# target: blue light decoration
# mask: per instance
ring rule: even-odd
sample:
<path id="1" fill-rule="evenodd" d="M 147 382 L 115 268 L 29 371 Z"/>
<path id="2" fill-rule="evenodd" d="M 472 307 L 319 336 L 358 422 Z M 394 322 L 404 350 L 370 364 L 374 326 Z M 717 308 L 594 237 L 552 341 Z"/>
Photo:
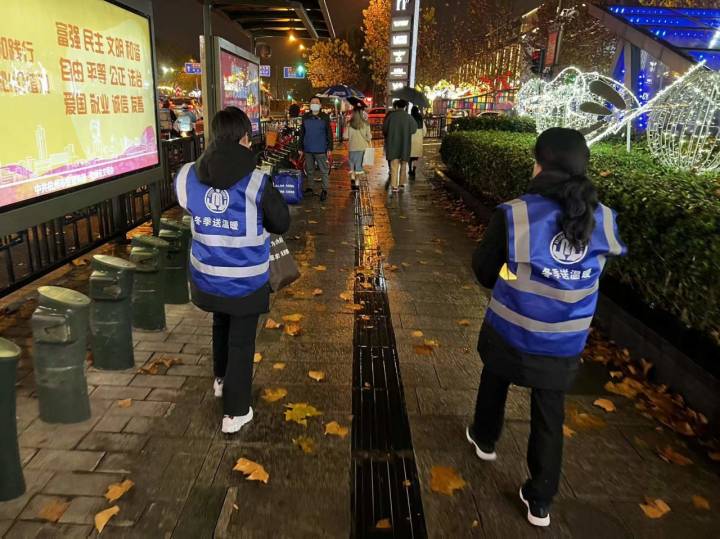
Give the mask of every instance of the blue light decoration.
<path id="1" fill-rule="evenodd" d="M 641 106 L 646 104 L 650 98 L 648 77 L 645 70 L 641 69 L 638 74 L 637 79 L 637 87 L 636 96 Z M 644 131 L 647 127 L 647 113 L 639 115 L 636 121 L 635 126 L 637 130 Z"/>

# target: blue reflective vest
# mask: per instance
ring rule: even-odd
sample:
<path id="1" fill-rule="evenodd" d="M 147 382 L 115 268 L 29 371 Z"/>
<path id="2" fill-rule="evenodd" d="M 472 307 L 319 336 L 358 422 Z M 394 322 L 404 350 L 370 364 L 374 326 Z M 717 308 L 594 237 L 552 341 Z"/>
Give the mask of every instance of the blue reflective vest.
<path id="1" fill-rule="evenodd" d="M 595 212 L 596 225 L 586 249 L 577 250 L 567 241 L 560 227 L 562 208 L 557 202 L 539 195 L 525 195 L 498 207 L 504 212 L 508 230 L 508 261 L 494 287 L 485 320 L 502 335 L 509 345 L 527 354 L 566 357 L 578 355 L 583 351 L 597 304 L 599 280 L 607 256 L 617 256 L 626 254 L 626 248 L 619 239 L 614 211 L 600 203 Z"/>
<path id="2" fill-rule="evenodd" d="M 197 288 L 209 294 L 227 297 L 243 297 L 259 289 L 269 281 L 270 234 L 264 229 L 261 207 L 262 194 L 269 177 L 257 169 L 225 191 L 213 188 L 200 182 L 192 162 L 181 167 L 177 175 L 175 185 L 178 202 L 192 217 L 192 245 L 190 255 L 190 275 Z"/>

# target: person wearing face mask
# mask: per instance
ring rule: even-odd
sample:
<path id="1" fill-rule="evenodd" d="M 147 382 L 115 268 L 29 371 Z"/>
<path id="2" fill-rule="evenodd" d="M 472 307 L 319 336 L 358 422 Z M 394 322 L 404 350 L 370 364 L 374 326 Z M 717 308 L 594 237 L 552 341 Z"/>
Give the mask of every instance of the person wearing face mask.
<path id="1" fill-rule="evenodd" d="M 329 187 L 329 158 L 333 148 L 333 137 L 330 118 L 327 114 L 321 111 L 321 105 L 319 97 L 313 97 L 310 102 L 310 111 L 302 117 L 300 136 L 301 155 L 305 157 L 305 170 L 307 178 L 311 179 L 314 175 L 316 167 L 319 170 L 322 182 L 322 189 L 320 197 L 321 202 L 326 201 Z"/>
<path id="2" fill-rule="evenodd" d="M 175 188 L 179 205 L 192 217 L 192 242 L 189 267 L 192 302 L 202 310 L 213 313 L 213 358 L 215 379 L 213 385 L 215 396 L 223 398 L 222 432 L 229 434 L 237 432 L 252 420 L 251 393 L 255 339 L 259 315 L 269 311 L 269 279 L 270 233 L 283 234 L 288 230 L 290 223 L 289 210 L 281 194 L 275 189 L 269 176 L 256 168 L 256 157 L 250 148 L 251 123 L 246 114 L 236 107 L 228 107 L 215 115 L 212 121 L 213 139 L 197 162 L 184 165 L 177 174 Z"/>

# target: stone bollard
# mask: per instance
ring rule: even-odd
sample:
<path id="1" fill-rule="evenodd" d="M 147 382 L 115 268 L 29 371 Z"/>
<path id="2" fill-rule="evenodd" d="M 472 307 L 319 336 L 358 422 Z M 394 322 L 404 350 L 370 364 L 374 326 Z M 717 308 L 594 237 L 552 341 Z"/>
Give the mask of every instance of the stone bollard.
<path id="1" fill-rule="evenodd" d="M 145 330 L 162 331 L 166 326 L 164 301 L 165 281 L 164 265 L 168 243 L 160 238 L 152 236 L 137 236 L 132 239 L 132 247 L 129 260 L 136 265 L 132 296 L 132 317 L 133 327 Z"/>
<path id="2" fill-rule="evenodd" d="M 165 269 L 166 280 L 164 300 L 166 304 L 183 304 L 188 303 L 189 299 L 186 264 L 187 264 L 187 252 L 183 247 L 183 236 L 181 232 L 165 228 L 160 230 L 159 237 L 167 242 L 169 246 L 166 252 Z"/>
<path id="3" fill-rule="evenodd" d="M 15 386 L 17 362 L 22 350 L 12 341 L 0 338 L 0 433 L 3 433 L 0 437 L 0 502 L 12 500 L 24 494 L 26 488 L 20 459 L 17 435 Z"/>
<path id="4" fill-rule="evenodd" d="M 134 368 L 132 333 L 132 309 L 131 300 L 135 269 L 135 264 L 121 258 L 104 255 L 94 255 L 92 261 L 93 272 L 90 277 L 89 295 L 94 300 L 90 312 L 91 347 L 93 354 L 95 368 L 106 370 L 120 370 Z"/>
<path id="5" fill-rule="evenodd" d="M 91 414 L 85 374 L 90 298 L 73 290 L 52 286 L 43 286 L 38 289 L 39 306 L 32 315 L 34 369 L 39 402 L 40 418 L 47 423 L 75 423 L 89 419 Z"/>

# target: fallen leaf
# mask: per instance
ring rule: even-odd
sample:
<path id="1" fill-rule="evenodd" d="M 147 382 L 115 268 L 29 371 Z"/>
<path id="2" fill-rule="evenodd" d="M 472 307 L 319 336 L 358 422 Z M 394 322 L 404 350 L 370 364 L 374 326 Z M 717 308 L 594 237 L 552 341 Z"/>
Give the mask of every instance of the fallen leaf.
<path id="1" fill-rule="evenodd" d="M 262 361 L 263 357 L 262 353 L 256 352 L 254 355 L 253 361 L 254 363 L 258 363 Z"/>
<path id="2" fill-rule="evenodd" d="M 272 369 L 275 370 L 281 370 L 285 369 L 286 365 L 284 362 L 277 362 L 272 365 Z"/>
<path id="3" fill-rule="evenodd" d="M 52 499 L 42 507 L 38 513 L 38 518 L 54 523 L 59 521 L 69 506 L 70 502 L 57 499 Z"/>
<path id="4" fill-rule="evenodd" d="M 319 296 L 323 294 L 323 290 L 319 288 L 317 288 L 313 290 L 312 295 L 315 296 Z"/>
<path id="5" fill-rule="evenodd" d="M 307 425 L 307 418 L 321 415 L 323 414 L 313 406 L 306 403 L 289 403 L 284 406 L 288 409 L 284 411 L 286 421 L 293 421 L 306 427 Z"/>
<path id="6" fill-rule="evenodd" d="M 610 175 L 612 171 L 606 170 L 603 171 L 602 171 L 598 174 L 602 177 L 606 177 Z"/>
<path id="7" fill-rule="evenodd" d="M 569 414 L 571 423 L 576 427 L 582 429 L 595 429 L 605 427 L 606 423 L 601 417 L 591 414 L 579 411 L 575 409 L 570 409 Z"/>
<path id="8" fill-rule="evenodd" d="M 435 348 L 439 347 L 439 342 L 436 340 L 430 340 L 426 339 L 424 342 L 425 346 Z"/>
<path id="9" fill-rule="evenodd" d="M 283 316 L 282 319 L 285 322 L 292 322 L 296 323 L 301 321 L 303 319 L 303 315 L 298 313 L 293 313 L 295 314 L 287 315 Z"/>
<path id="10" fill-rule="evenodd" d="M 720 461 L 720 452 L 709 452 L 708 455 L 709 458 L 714 461 Z"/>
<path id="11" fill-rule="evenodd" d="M 628 382 L 629 378 L 626 378 L 620 382 L 615 383 L 610 381 L 605 384 L 604 388 L 606 391 L 620 395 L 630 399 L 632 399 L 637 396 L 638 392 L 635 388 L 631 387 L 632 383 Z"/>
<path id="12" fill-rule="evenodd" d="M 364 307 L 364 306 L 360 304 L 350 304 L 352 305 L 347 305 L 346 307 L 354 311 L 359 311 L 365 308 Z"/>
<path id="13" fill-rule="evenodd" d="M 295 336 L 299 335 L 302 331 L 302 326 L 301 328 L 300 324 L 294 323 L 290 323 L 286 325 L 284 329 L 284 333 L 291 336 Z"/>
<path id="14" fill-rule="evenodd" d="M 322 371 L 308 371 L 308 376 L 312 379 L 318 382 L 322 381 L 325 377 L 325 373 Z"/>
<path id="15" fill-rule="evenodd" d="M 347 302 L 351 302 L 353 299 L 353 293 L 351 292 L 346 292 L 348 291 L 340 293 L 339 297 L 345 301 Z"/>
<path id="16" fill-rule="evenodd" d="M 323 272 L 327 270 L 326 266 L 322 265 L 317 265 L 319 266 L 314 266 L 313 270 L 314 269 L 319 272 Z"/>
<path id="17" fill-rule="evenodd" d="M 657 519 L 662 517 L 671 510 L 669 506 L 661 499 L 657 499 L 653 500 L 647 499 L 647 504 L 640 504 L 641 509 L 648 518 L 653 519 Z"/>
<path id="18" fill-rule="evenodd" d="M 599 398 L 593 402 L 593 406 L 594 405 L 602 409 L 606 412 L 610 413 L 611 412 L 615 412 L 616 408 L 614 404 L 611 400 L 603 398 Z"/>
<path id="19" fill-rule="evenodd" d="M 282 327 L 282 324 L 277 323 L 277 322 L 270 318 L 268 318 L 265 324 L 265 328 L 268 329 L 278 329 Z"/>
<path id="20" fill-rule="evenodd" d="M 127 479 L 120 483 L 115 483 L 108 486 L 105 494 L 105 498 L 111 503 L 119 499 L 134 486 L 134 481 Z"/>
<path id="21" fill-rule="evenodd" d="M 479 527 L 479 521 L 477 520 L 473 520 L 472 525 L 471 523 L 471 528 L 475 528 Z"/>
<path id="22" fill-rule="evenodd" d="M 311 454 L 315 452 L 315 442 L 311 438 L 304 436 L 300 436 L 292 440 L 294 444 L 298 445 L 302 450 L 306 454 Z"/>
<path id="23" fill-rule="evenodd" d="M 87 259 L 75 259 L 71 261 L 71 264 L 77 267 L 80 267 L 87 266 L 89 263 Z"/>
<path id="24" fill-rule="evenodd" d="M 697 495 L 692 495 L 692 502 L 695 508 L 700 509 L 706 510 L 710 510 L 710 505 L 707 499 L 701 496 Z"/>
<path id="25" fill-rule="evenodd" d="M 414 348 L 415 353 L 419 355 L 432 355 L 433 351 L 434 351 L 434 347 L 423 344 L 421 345 L 415 345 Z"/>
<path id="26" fill-rule="evenodd" d="M 376 529 L 392 529 L 391 523 L 389 518 L 385 518 L 378 521 L 375 526 Z"/>
<path id="27" fill-rule="evenodd" d="M 269 479 L 269 475 L 262 465 L 248 459 L 242 458 L 237 460 L 236 464 L 233 468 L 234 471 L 239 471 L 245 475 L 247 480 L 252 481 L 260 481 L 267 484 Z"/>
<path id="28" fill-rule="evenodd" d="M 116 505 L 96 514 L 94 518 L 95 527 L 99 534 L 101 533 L 108 522 L 113 516 L 117 515 L 120 511 L 120 507 Z"/>
<path id="29" fill-rule="evenodd" d="M 470 321 L 466 319 L 462 319 L 457 322 L 459 326 L 467 327 L 471 325 L 471 323 Z"/>
<path id="30" fill-rule="evenodd" d="M 454 468 L 446 466 L 433 466 L 431 469 L 430 487 L 432 491 L 449 495 L 453 495 L 453 491 L 463 489 L 466 483 L 457 472 Z"/>
<path id="31" fill-rule="evenodd" d="M 341 426 L 337 421 L 333 421 L 325 424 L 325 435 L 334 435 L 344 439 L 347 435 L 350 430 L 346 427 Z"/>
<path id="32" fill-rule="evenodd" d="M 261 398 L 268 402 L 275 402 L 285 397 L 288 393 L 286 389 L 282 388 L 264 388 Z"/>
<path id="33" fill-rule="evenodd" d="M 641 357 L 640 362 L 642 367 L 643 373 L 643 375 L 647 378 L 649 372 L 653 367 L 653 363 L 652 363 L 648 361 Z"/>
<path id="34" fill-rule="evenodd" d="M 612 379 L 619 379 L 623 377 L 623 373 L 620 371 L 610 371 L 609 373 Z"/>
<path id="35" fill-rule="evenodd" d="M 166 368 L 169 368 L 173 366 L 173 365 L 182 364 L 182 360 L 180 358 L 170 357 L 164 357 L 166 356 L 162 357 L 157 360 L 158 362 L 163 364 Z"/>
<path id="36" fill-rule="evenodd" d="M 419 330 L 416 330 L 411 333 L 411 334 L 412 337 L 416 338 L 420 338 L 424 336 L 424 334 L 423 332 Z"/>
<path id="37" fill-rule="evenodd" d="M 411 264 L 406 262 L 402 262 L 401 265 L 404 267 L 410 267 L 411 265 Z"/>
<path id="38" fill-rule="evenodd" d="M 563 433 L 564 437 L 569 438 L 571 438 L 575 436 L 576 432 L 565 424 L 563 424 Z"/>
<path id="39" fill-rule="evenodd" d="M 128 408 L 132 406 L 132 401 L 131 397 L 126 399 L 118 400 L 116 405 L 120 408 Z"/>
<path id="40" fill-rule="evenodd" d="M 318 221 L 312 220 L 308 220 L 308 224 L 318 224 Z"/>
<path id="41" fill-rule="evenodd" d="M 669 463 L 673 463 L 682 466 L 686 466 L 692 464 L 693 462 L 691 459 L 674 450 L 669 444 L 663 448 L 657 448 L 657 452 L 661 459 Z"/>

